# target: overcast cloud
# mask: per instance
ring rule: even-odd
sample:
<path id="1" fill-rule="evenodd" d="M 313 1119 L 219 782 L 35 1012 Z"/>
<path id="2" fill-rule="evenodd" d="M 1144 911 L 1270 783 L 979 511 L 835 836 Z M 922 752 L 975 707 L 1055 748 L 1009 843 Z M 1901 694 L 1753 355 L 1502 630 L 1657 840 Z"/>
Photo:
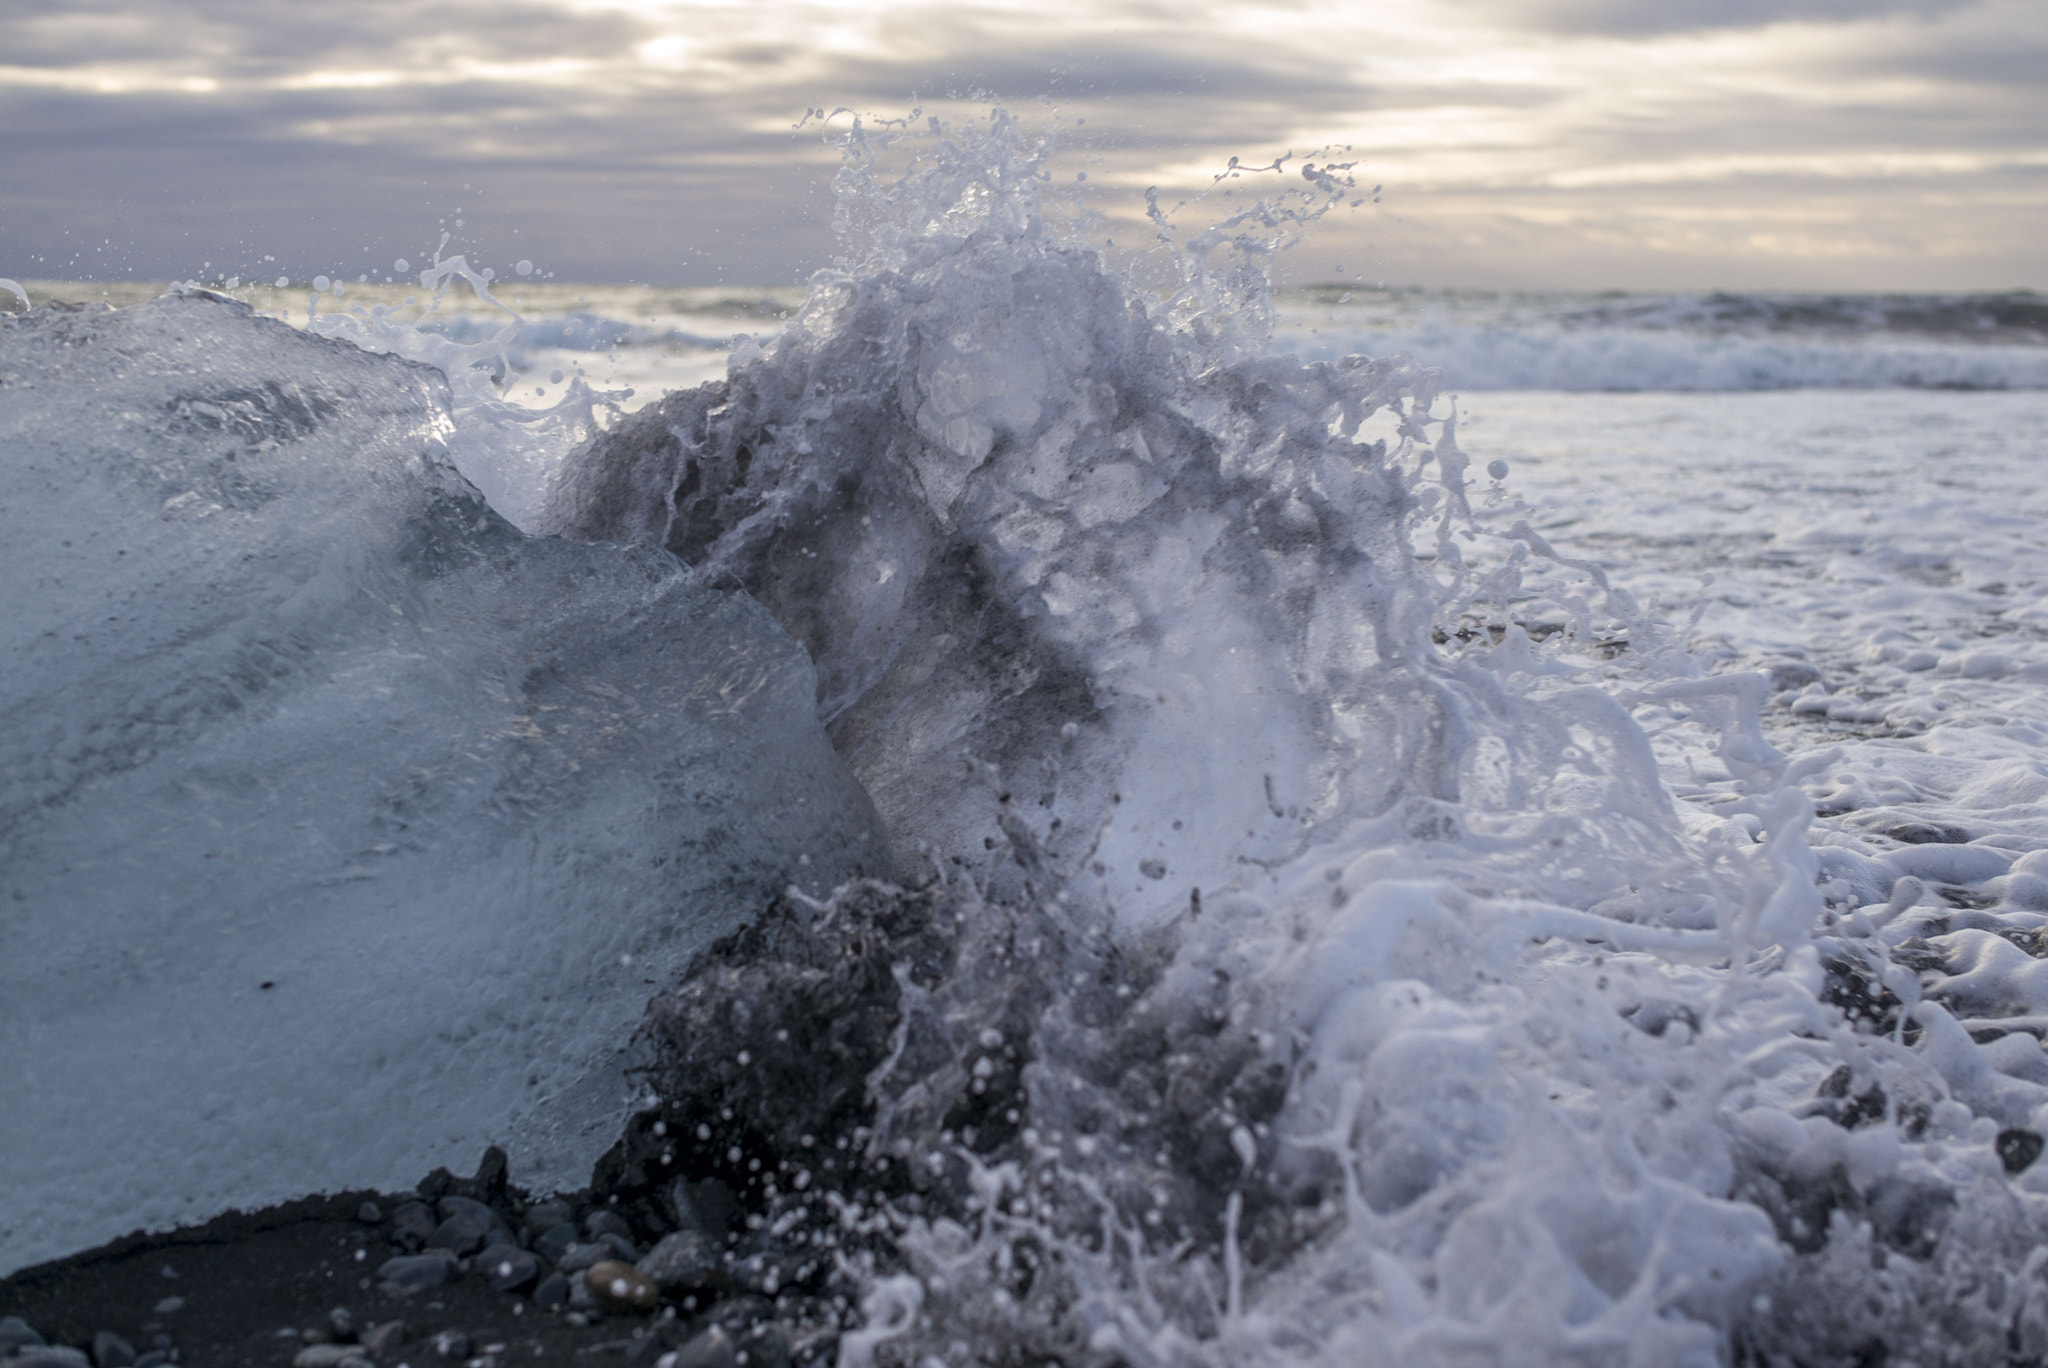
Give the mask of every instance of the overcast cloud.
<path id="1" fill-rule="evenodd" d="M 1330 223 L 1288 262 L 1291 276 L 1471 286 L 1943 289 L 2048 286 L 2048 7 L 2035 0 L 1411 0 L 1294 3 L 718 4 L 615 0 L 366 0 L 307 7 L 262 0 L 12 1 L 0 21 L 0 276 L 174 276 L 370 270 L 430 250 L 443 223 L 485 261 L 531 258 L 560 277 L 681 283 L 795 281 L 830 258 L 829 146 L 799 119 L 813 105 L 902 115 L 912 104 L 970 118 L 982 91 L 1061 131 L 1060 179 L 1128 235 L 1148 184 L 1191 194 L 1233 154 L 1249 161 L 1351 143 L 1365 184 L 1384 183 L 1382 202 Z"/>

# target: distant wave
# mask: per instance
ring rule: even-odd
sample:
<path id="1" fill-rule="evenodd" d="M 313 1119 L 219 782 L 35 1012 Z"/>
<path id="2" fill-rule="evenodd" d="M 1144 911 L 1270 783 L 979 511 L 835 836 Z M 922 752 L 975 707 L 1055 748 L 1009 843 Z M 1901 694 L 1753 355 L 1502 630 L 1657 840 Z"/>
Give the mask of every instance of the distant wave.
<path id="1" fill-rule="evenodd" d="M 1380 356 L 1403 352 L 1443 370 L 1453 387 L 1475 390 L 1529 389 L 1577 391 L 1747 391 L 1804 388 L 1933 388 L 1991 390 L 2048 388 L 2048 346 L 1947 342 L 1717 334 L 1651 328 L 1549 328 L 1471 328 L 1349 332 L 1327 328 L 1295 341 L 1305 358 L 1325 360 L 1353 352 Z"/>

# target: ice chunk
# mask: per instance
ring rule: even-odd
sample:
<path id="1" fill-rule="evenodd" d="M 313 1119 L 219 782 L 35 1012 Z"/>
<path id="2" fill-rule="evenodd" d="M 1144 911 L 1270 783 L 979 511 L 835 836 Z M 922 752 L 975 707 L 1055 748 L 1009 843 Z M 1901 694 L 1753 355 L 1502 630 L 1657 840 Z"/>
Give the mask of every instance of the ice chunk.
<path id="1" fill-rule="evenodd" d="M 441 1162 L 467 1169 L 487 1142 L 506 1144 L 533 1183 L 582 1182 L 624 1104 L 616 1053 L 658 985 L 793 878 L 816 890 L 887 860 L 880 823 L 815 721 L 813 670 L 768 614 L 745 597 L 706 589 L 667 552 L 527 538 L 497 516 L 446 460 L 447 388 L 437 371 L 296 331 L 196 292 L 119 312 L 51 307 L 0 319 L 0 559 L 9 588 L 0 618 L 0 1173 L 0 1272 L 123 1233 L 325 1188 L 408 1184 Z"/>

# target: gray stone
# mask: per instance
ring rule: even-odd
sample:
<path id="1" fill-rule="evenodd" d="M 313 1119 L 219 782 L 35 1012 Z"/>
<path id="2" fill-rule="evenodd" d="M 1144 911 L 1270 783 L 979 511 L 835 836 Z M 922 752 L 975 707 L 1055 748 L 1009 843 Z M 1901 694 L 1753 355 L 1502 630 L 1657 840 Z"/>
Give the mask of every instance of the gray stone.
<path id="1" fill-rule="evenodd" d="M 386 1261 L 378 1268 L 378 1275 L 387 1289 L 402 1294 L 419 1291 L 444 1284 L 453 1276 L 455 1261 L 452 1255 L 439 1251 L 432 1253 L 399 1256 Z"/>
<path id="2" fill-rule="evenodd" d="M 503 1227 L 503 1221 L 497 1212 L 486 1203 L 467 1197 L 451 1195 L 442 1197 L 437 1205 L 438 1216 L 444 1221 L 458 1215 L 466 1215 L 487 1229 L 498 1229 Z"/>
<path id="3" fill-rule="evenodd" d="M 522 1223 L 529 1237 L 537 1236 L 555 1226 L 566 1223 L 573 1225 L 574 1210 L 570 1203 L 556 1198 L 532 1204 L 525 1212 Z"/>
<path id="4" fill-rule="evenodd" d="M 721 1250 L 711 1237 L 698 1230 L 684 1230 L 665 1236 L 637 1265 L 665 1292 L 708 1286 L 716 1281 L 721 1268 Z"/>
<path id="5" fill-rule="evenodd" d="M 383 1218 L 382 1210 L 378 1203 L 371 1201 L 365 1201 L 359 1207 L 356 1214 L 357 1220 L 365 1224 L 374 1225 L 380 1223 Z"/>
<path id="6" fill-rule="evenodd" d="M 540 1281 L 533 1294 L 532 1301 L 536 1307 L 547 1309 L 564 1305 L 569 1301 L 571 1293 L 570 1280 L 567 1274 L 557 1271 L 549 1274 Z"/>
<path id="7" fill-rule="evenodd" d="M 533 1249 L 545 1262 L 557 1263 L 571 1247 L 578 1243 L 576 1227 L 565 1220 L 548 1228 L 533 1240 Z"/>
<path id="8" fill-rule="evenodd" d="M 510 1244 L 495 1244 L 485 1248 L 477 1260 L 477 1267 L 484 1272 L 492 1290 L 502 1292 L 515 1292 L 532 1285 L 539 1276 L 542 1268 L 541 1260 L 534 1254 Z"/>
<path id="9" fill-rule="evenodd" d="M 428 1249 L 447 1249 L 459 1256 L 467 1256 L 475 1253 L 484 1247 L 491 1234 L 491 1227 L 464 1213 L 458 1213 L 441 1222 L 426 1239 Z"/>
<path id="10" fill-rule="evenodd" d="M 738 1368 L 738 1344 L 734 1336 L 722 1326 L 714 1326 L 690 1339 L 677 1349 L 672 1368 Z"/>
<path id="11" fill-rule="evenodd" d="M 85 1352 L 66 1346 L 37 1345 L 25 1348 L 5 1360 L 8 1368 L 91 1368 L 91 1361 Z"/>
<path id="12" fill-rule="evenodd" d="M 741 1338 L 739 1348 L 745 1356 L 746 1368 L 791 1368 L 790 1337 L 784 1327 L 776 1321 L 762 1321 L 750 1328 Z"/>
<path id="13" fill-rule="evenodd" d="M 580 1272 L 600 1262 L 615 1258 L 615 1251 L 606 1243 L 600 1242 L 576 1243 L 569 1246 L 556 1260 L 556 1269 L 566 1273 Z"/>
<path id="14" fill-rule="evenodd" d="M 133 1346 L 120 1336 L 109 1331 L 103 1330 L 95 1334 L 92 1345 L 91 1356 L 97 1368 L 132 1368 L 137 1356 Z"/>
<path id="15" fill-rule="evenodd" d="M 584 1221 L 584 1230 L 591 1240 L 601 1240 L 607 1235 L 615 1235 L 631 1243 L 635 1234 L 630 1224 L 614 1210 L 602 1207 L 593 1211 Z"/>
<path id="16" fill-rule="evenodd" d="M 45 1342 L 40 1334 L 21 1317 L 10 1315 L 0 1319 L 0 1355 L 19 1348 L 42 1346 Z"/>
<path id="17" fill-rule="evenodd" d="M 352 1342 L 355 1338 L 355 1325 L 352 1312 L 346 1307 L 338 1306 L 330 1309 L 327 1318 L 329 1328 L 335 1341 L 340 1342 Z"/>
<path id="18" fill-rule="evenodd" d="M 423 1247 L 437 1225 L 432 1209 L 425 1202 L 409 1201 L 400 1205 L 393 1213 L 394 1239 L 406 1247 L 415 1250 Z"/>
<path id="19" fill-rule="evenodd" d="M 432 1347 L 437 1355 L 444 1358 L 466 1359 L 469 1355 L 472 1345 L 469 1335 L 459 1331 L 448 1330 L 437 1333 L 432 1342 Z"/>
<path id="20" fill-rule="evenodd" d="M 360 1357 L 360 1350 L 358 1346 L 323 1343 L 308 1346 L 300 1350 L 293 1359 L 291 1368 L 336 1368 L 346 1360 Z"/>
<path id="21" fill-rule="evenodd" d="M 404 1342 L 408 1333 L 408 1326 L 401 1320 L 392 1320 L 374 1326 L 361 1337 L 360 1347 L 373 1356 L 381 1357 L 394 1353 Z"/>

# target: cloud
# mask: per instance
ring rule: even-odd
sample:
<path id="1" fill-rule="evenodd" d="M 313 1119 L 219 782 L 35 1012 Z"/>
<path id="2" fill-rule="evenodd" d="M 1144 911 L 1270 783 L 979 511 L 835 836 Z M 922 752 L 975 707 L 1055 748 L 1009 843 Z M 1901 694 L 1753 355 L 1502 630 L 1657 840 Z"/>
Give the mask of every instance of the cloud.
<path id="1" fill-rule="evenodd" d="M 1225 161 L 1348 142 L 1370 180 L 1388 184 L 1385 211 L 1330 224 L 1298 261 L 1368 260 L 1376 241 L 1417 276 L 1480 272 L 1471 242 L 1495 244 L 1501 270 L 1539 280 L 1609 261 L 1633 283 L 1669 283 L 1709 275 L 1735 285 L 1812 260 L 1783 216 L 1788 199 L 1824 206 L 1839 240 L 1866 242 L 1872 283 L 1897 283 L 1935 257 L 1959 262 L 1957 221 L 1978 225 L 1986 283 L 2012 283 L 2014 226 L 2045 209 L 2036 77 L 2048 60 L 2048 13 L 2034 0 L 1787 0 L 1606 0 L 1547 8 L 1502 0 L 1291 0 L 1287 3 L 872 0 L 860 8 L 785 0 L 715 10 L 686 0 L 377 0 L 304 8 L 282 24 L 273 0 L 20 0 L 0 11 L 0 124 L 10 131 L 0 274 L 33 273 L 17 255 L 67 261 L 87 236 L 138 273 L 185 275 L 234 244 L 282 244 L 321 268 L 388 241 L 413 256 L 460 202 L 470 243 L 552 261 L 561 272 L 613 278 L 785 280 L 831 255 L 826 179 L 835 156 L 800 114 L 818 105 L 900 116 L 912 106 L 966 118 L 984 91 L 1061 130 L 1067 192 L 1127 233 L 1148 183 L 1191 194 Z M 1898 209 L 1939 198 L 1947 219 L 1936 222 Z"/>
<path id="2" fill-rule="evenodd" d="M 1486 9 L 1490 17 L 1530 31 L 1575 35 L 1593 34 L 1635 37 L 1763 27 L 1780 24 L 1837 24 L 1905 16 L 1925 18 L 1960 12 L 1976 0 L 1519 0 Z"/>

